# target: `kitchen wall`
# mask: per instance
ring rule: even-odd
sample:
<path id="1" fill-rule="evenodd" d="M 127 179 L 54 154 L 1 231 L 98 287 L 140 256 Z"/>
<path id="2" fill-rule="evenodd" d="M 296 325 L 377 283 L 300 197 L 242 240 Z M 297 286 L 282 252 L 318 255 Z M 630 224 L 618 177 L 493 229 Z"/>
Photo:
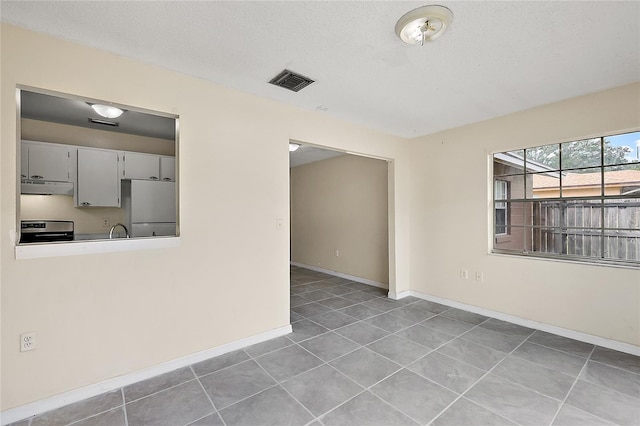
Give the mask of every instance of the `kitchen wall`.
<path id="1" fill-rule="evenodd" d="M 388 228 L 388 207 L 387 192 L 388 178 L 386 161 L 350 155 L 345 155 L 292 168 L 290 174 L 291 196 L 291 261 L 331 270 L 382 283 L 388 284 L 389 273 Z"/>
<path id="2" fill-rule="evenodd" d="M 289 181 L 288 144 L 290 139 L 374 156 L 392 159 L 391 216 L 391 288 L 408 289 L 408 223 L 403 219 L 408 217 L 408 148 L 396 138 L 333 118 L 324 112 L 302 110 L 157 67 L 3 24 L 1 32 L 0 226 L 1 344 L 1 410 L 8 409 L 289 325 L 289 230 L 276 228 L 277 218 L 289 222 Z M 172 248 L 23 260 L 15 260 L 18 187 L 15 88 L 19 84 L 180 115 L 179 174 L 181 233 L 179 247 Z M 35 330 L 39 348 L 30 352 L 19 353 L 19 333 Z"/>
<path id="3" fill-rule="evenodd" d="M 572 330 L 640 346 L 640 273 L 638 269 L 582 264 L 489 254 L 491 223 L 489 157 L 491 153 L 640 129 L 640 83 L 626 86 L 565 101 L 416 139 L 411 142 L 411 289 L 420 292 Z M 476 283 L 473 278 L 475 271 L 484 273 L 484 282 Z M 459 270 L 469 269 L 470 280 L 461 280 Z"/>

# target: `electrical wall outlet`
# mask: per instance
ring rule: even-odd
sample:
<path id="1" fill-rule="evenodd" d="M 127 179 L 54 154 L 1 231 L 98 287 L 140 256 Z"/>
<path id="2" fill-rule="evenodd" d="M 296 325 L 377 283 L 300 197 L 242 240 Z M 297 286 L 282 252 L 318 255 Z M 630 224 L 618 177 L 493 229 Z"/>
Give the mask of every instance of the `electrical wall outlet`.
<path id="1" fill-rule="evenodd" d="M 337 248 L 335 251 L 335 256 L 338 257 L 340 256 L 339 250 Z"/>
<path id="2" fill-rule="evenodd" d="M 483 282 L 483 273 L 481 272 L 476 272 L 475 275 L 475 281 L 478 282 Z"/>
<path id="3" fill-rule="evenodd" d="M 36 349 L 36 332 L 29 332 L 20 334 L 20 351 L 22 352 L 34 350 Z"/>
<path id="4" fill-rule="evenodd" d="M 468 270 L 464 269 L 460 269 L 460 278 L 465 280 L 468 279 Z"/>
<path id="5" fill-rule="evenodd" d="M 110 225 L 110 219 L 108 218 L 104 218 L 102 219 L 103 225 L 103 227 L 109 227 Z"/>

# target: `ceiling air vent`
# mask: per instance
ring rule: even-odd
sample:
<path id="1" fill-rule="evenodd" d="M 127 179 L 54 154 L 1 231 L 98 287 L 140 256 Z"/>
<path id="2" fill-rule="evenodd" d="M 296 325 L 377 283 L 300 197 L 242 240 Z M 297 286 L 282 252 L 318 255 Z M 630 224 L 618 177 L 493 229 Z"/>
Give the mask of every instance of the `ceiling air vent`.
<path id="1" fill-rule="evenodd" d="M 269 83 L 297 92 L 311 84 L 315 81 L 286 69 L 269 81 Z"/>

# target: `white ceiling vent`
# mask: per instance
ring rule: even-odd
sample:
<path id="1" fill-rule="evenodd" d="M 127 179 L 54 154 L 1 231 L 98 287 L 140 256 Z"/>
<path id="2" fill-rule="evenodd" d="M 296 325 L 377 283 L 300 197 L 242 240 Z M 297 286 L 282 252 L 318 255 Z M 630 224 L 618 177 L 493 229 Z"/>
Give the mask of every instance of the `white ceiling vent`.
<path id="1" fill-rule="evenodd" d="M 297 92 L 311 84 L 314 83 L 314 80 L 293 72 L 285 69 L 275 77 L 269 81 L 269 83 Z"/>

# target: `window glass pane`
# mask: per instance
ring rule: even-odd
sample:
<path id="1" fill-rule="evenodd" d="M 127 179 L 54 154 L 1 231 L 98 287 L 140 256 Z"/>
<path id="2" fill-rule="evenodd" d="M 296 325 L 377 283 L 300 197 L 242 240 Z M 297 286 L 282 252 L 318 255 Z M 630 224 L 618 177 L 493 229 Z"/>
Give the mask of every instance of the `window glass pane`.
<path id="1" fill-rule="evenodd" d="M 527 172 L 536 172 L 548 170 L 558 170 L 560 165 L 559 156 L 560 151 L 559 144 L 552 144 L 548 145 L 531 148 L 526 149 Z"/>
<path id="2" fill-rule="evenodd" d="M 527 229 L 515 226 L 507 226 L 505 234 L 501 235 L 495 235 L 493 249 L 514 251 L 521 253 L 525 250 L 525 233 Z"/>
<path id="3" fill-rule="evenodd" d="M 604 150 L 605 156 L 604 165 L 623 164 L 632 162 L 635 163 L 640 162 L 640 132 L 635 132 L 612 136 L 604 137 Z"/>
<path id="4" fill-rule="evenodd" d="M 524 150 L 520 151 L 513 151 L 494 154 L 493 173 L 494 176 L 499 176 L 519 174 L 524 174 Z"/>
<path id="5" fill-rule="evenodd" d="M 583 228 L 589 228 L 600 229 L 602 212 L 601 207 L 601 200 L 567 200 L 541 201 L 533 203 L 533 225 L 541 227 Z"/>
<path id="6" fill-rule="evenodd" d="M 605 195 L 610 196 L 618 196 L 623 195 L 640 196 L 640 164 L 631 164 L 631 165 L 604 167 L 604 175 Z"/>
<path id="7" fill-rule="evenodd" d="M 614 232 L 622 232 L 623 234 L 628 230 L 640 230 L 640 198 L 634 199 L 606 199 L 604 203 L 604 227 Z"/>
<path id="8" fill-rule="evenodd" d="M 573 229 L 545 227 L 543 228 L 534 228 L 533 233 L 534 246 L 533 252 L 539 253 L 594 258 L 601 257 L 601 234 L 599 229 Z"/>
<path id="9" fill-rule="evenodd" d="M 621 232 L 605 231 L 604 244 L 604 258 L 610 259 L 636 261 L 640 260 L 640 230 L 638 230 Z"/>
<path id="10" fill-rule="evenodd" d="M 561 153 L 562 157 L 561 166 L 562 170 L 586 167 L 601 166 L 601 139 L 599 138 L 570 142 L 561 144 Z"/>
<path id="11" fill-rule="evenodd" d="M 564 172 L 563 171 L 561 180 L 562 190 L 561 195 L 563 198 L 576 197 L 582 197 L 601 196 L 602 188 L 602 182 L 601 167 L 596 167 L 594 168 L 589 168 Z"/>
<path id="12" fill-rule="evenodd" d="M 527 175 L 527 181 L 528 185 L 527 198 L 560 198 L 560 176 L 559 172 L 548 172 L 546 173 L 535 173 Z"/>
<path id="13" fill-rule="evenodd" d="M 524 175 L 512 175 L 510 176 L 501 176 L 494 181 L 494 199 L 498 200 L 501 199 L 520 199 L 524 198 Z M 506 194 L 496 194 L 497 187 L 496 185 L 506 185 Z M 496 195 L 506 195 L 506 198 L 497 198 Z M 504 182 L 499 184 L 498 182 Z"/>
<path id="14" fill-rule="evenodd" d="M 507 221 L 506 223 L 507 217 L 506 219 L 507 209 L 505 208 L 496 208 L 495 215 L 495 234 L 497 235 L 506 234 L 506 227 Z"/>

